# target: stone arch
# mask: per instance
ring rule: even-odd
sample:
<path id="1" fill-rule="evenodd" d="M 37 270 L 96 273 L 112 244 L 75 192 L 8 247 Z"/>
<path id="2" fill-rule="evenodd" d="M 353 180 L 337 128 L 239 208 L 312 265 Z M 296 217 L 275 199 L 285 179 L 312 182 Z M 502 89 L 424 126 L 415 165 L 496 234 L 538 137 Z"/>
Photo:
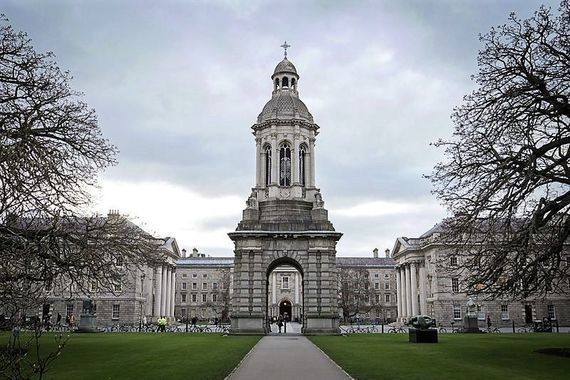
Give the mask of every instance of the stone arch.
<path id="1" fill-rule="evenodd" d="M 342 234 L 331 230 L 284 230 L 279 228 L 286 225 L 282 223 L 274 226 L 275 230 L 238 230 L 228 234 L 235 243 L 234 286 L 234 293 L 232 297 L 232 334 L 266 334 L 270 332 L 269 299 L 269 274 L 280 265 L 288 265 L 298 270 L 300 274 L 298 283 L 299 295 L 298 318 L 302 325 L 301 330 L 303 334 L 335 334 L 339 332 L 338 293 L 336 274 L 336 243 Z"/>
<path id="2" fill-rule="evenodd" d="M 288 301 L 290 309 L 288 313 L 289 321 L 300 321 L 303 313 L 305 292 L 304 277 L 305 270 L 303 264 L 306 266 L 306 261 L 302 254 L 295 252 L 281 251 L 277 251 L 267 258 L 265 270 L 266 285 L 265 290 L 265 310 L 267 325 L 271 322 L 271 317 L 276 317 L 281 314 L 283 301 Z M 301 278 L 298 285 L 300 289 L 299 292 L 299 303 L 294 302 L 294 296 L 282 296 L 275 300 L 276 305 L 273 305 L 269 298 L 270 291 L 269 290 L 270 276 L 275 270 L 282 266 L 290 266 L 299 272 Z M 275 314 L 276 310 L 280 311 Z M 275 289 L 278 287 L 276 283 Z"/>

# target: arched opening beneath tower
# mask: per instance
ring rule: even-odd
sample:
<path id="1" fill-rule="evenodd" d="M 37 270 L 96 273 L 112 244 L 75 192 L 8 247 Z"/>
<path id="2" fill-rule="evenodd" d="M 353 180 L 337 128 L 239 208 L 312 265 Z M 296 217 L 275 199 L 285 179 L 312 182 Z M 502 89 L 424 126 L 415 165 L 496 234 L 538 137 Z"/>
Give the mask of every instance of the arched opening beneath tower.
<path id="1" fill-rule="evenodd" d="M 292 333 L 297 334 L 301 332 L 303 316 L 303 270 L 300 264 L 296 261 L 290 258 L 285 257 L 277 259 L 268 266 L 267 273 L 267 318 L 268 332 L 279 334 L 279 324 L 281 324 L 281 333 Z"/>

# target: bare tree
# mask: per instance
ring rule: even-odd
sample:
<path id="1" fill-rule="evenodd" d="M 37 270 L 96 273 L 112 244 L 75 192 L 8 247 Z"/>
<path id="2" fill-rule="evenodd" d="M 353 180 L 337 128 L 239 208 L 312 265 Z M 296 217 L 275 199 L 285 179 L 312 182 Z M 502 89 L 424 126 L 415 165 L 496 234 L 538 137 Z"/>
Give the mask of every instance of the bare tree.
<path id="1" fill-rule="evenodd" d="M 359 314 L 367 313 L 379 306 L 375 302 L 374 293 L 372 290 L 372 283 L 370 279 L 368 270 L 363 268 L 339 268 L 338 272 L 339 290 L 339 305 L 342 309 L 343 317 L 345 322 Z"/>
<path id="2" fill-rule="evenodd" d="M 18 324 L 18 315 L 43 301 L 46 287 L 59 285 L 82 292 L 93 281 L 108 289 L 124 275 L 124 270 L 116 265 L 118 261 L 128 263 L 129 268 L 155 263 L 158 258 L 158 241 L 124 218 L 85 217 L 91 202 L 90 194 L 100 171 L 115 164 L 116 148 L 101 136 L 95 112 L 81 100 L 81 94 L 70 88 L 70 73 L 61 71 L 53 60 L 53 53 L 37 53 L 25 32 L 15 32 L 2 15 L 0 21 L 0 307 Z M 50 361 L 41 362 L 40 358 L 33 364 L 44 371 Z M 16 370 L 12 369 L 13 378 L 18 378 Z"/>
<path id="3" fill-rule="evenodd" d="M 436 165 L 431 177 L 437 197 L 449 208 L 453 217 L 444 223 L 443 239 L 457 250 L 459 268 L 464 271 L 466 291 L 493 296 L 525 297 L 554 291 L 567 292 L 569 271 L 567 249 L 570 220 L 568 213 L 570 208 L 570 7 L 568 0 L 560 3 L 559 14 L 553 14 L 549 8 L 541 7 L 530 19 L 522 20 L 512 13 L 508 22 L 479 37 L 483 47 L 478 56 L 479 72 L 473 77 L 478 86 L 451 115 L 455 128 L 453 140 L 440 140 L 434 145 L 445 148 L 446 160 Z"/>
<path id="4" fill-rule="evenodd" d="M 38 288 L 60 280 L 81 287 L 94 280 L 104 285 L 116 280 L 120 275 L 114 265 L 117 259 L 133 263 L 154 262 L 157 243 L 152 237 L 124 218 L 80 217 L 90 204 L 90 192 L 100 171 L 115 163 L 116 148 L 109 144 L 101 135 L 94 110 L 80 100 L 81 95 L 70 88 L 70 74 L 60 70 L 52 60 L 53 54 L 35 52 L 25 32 L 15 32 L 3 17 L 0 24 L 0 282 L 0 302 L 17 306 L 34 300 Z"/>

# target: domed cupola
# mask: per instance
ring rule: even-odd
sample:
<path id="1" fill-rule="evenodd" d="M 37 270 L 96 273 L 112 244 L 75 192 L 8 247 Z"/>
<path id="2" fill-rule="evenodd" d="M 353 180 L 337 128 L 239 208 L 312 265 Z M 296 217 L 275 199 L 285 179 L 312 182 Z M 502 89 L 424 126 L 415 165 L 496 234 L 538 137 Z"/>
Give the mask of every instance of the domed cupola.
<path id="1" fill-rule="evenodd" d="M 299 98 L 297 86 L 298 86 L 299 75 L 293 63 L 287 59 L 287 49 L 290 45 L 286 43 L 282 46 L 285 50 L 284 55 L 284 59 L 278 63 L 271 78 L 273 82 L 273 88 L 272 99 L 268 101 L 261 112 L 258 117 L 257 123 L 262 123 L 269 120 L 276 119 L 284 120 L 291 119 L 303 120 L 310 123 L 314 122 L 311 114 L 306 106 Z"/>

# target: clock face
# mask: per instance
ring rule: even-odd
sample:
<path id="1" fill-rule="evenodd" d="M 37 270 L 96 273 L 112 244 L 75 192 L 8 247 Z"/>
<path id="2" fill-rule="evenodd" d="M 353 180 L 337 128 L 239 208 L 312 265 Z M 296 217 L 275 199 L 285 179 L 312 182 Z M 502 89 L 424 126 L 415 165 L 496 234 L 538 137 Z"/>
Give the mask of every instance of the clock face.
<path id="1" fill-rule="evenodd" d="M 281 198 L 289 198 L 291 193 L 290 190 L 291 189 L 282 189 L 281 188 L 280 193 Z"/>

